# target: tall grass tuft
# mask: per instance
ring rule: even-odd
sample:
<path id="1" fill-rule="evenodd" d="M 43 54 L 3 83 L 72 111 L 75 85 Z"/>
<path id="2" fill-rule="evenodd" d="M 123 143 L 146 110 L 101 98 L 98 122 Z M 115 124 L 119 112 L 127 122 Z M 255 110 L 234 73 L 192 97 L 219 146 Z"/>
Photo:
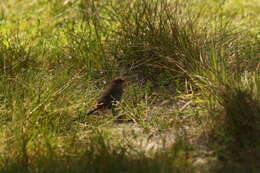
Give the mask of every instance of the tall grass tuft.
<path id="1" fill-rule="evenodd" d="M 197 51 L 197 45 L 192 41 L 196 36 L 191 36 L 194 29 L 195 19 L 191 16 L 185 15 L 188 9 L 188 5 L 187 1 L 183 2 L 176 1 L 172 2 L 163 0 L 157 0 L 151 1 L 147 0 L 137 1 L 129 1 L 125 0 L 115 7 L 110 10 L 112 20 L 117 21 L 117 26 L 113 36 L 118 39 L 112 41 L 115 48 L 113 54 L 119 63 L 131 70 L 136 72 L 147 79 L 157 80 L 158 73 L 165 73 L 162 71 L 170 71 L 174 76 L 182 74 L 183 78 L 183 68 L 187 71 L 191 71 L 191 64 L 189 63 L 190 59 L 196 59 L 200 56 Z"/>

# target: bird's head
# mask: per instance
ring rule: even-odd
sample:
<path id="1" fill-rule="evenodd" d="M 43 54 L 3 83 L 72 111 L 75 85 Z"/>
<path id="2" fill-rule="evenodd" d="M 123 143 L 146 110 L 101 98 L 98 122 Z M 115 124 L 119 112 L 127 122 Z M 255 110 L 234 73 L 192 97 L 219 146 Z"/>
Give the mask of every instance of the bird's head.
<path id="1" fill-rule="evenodd" d="M 126 82 L 128 81 L 126 79 L 118 78 L 117 78 L 113 80 L 112 83 L 116 85 L 121 85 L 125 83 Z"/>

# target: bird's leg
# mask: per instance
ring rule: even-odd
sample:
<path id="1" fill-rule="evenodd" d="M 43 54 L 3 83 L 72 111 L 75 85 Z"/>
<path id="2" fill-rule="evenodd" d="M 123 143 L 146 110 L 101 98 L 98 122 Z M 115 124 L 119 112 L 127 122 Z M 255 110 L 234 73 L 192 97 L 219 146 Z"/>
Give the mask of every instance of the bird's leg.
<path id="1" fill-rule="evenodd" d="M 112 109 L 112 115 L 115 116 L 116 116 L 117 112 L 116 109 L 117 101 L 113 100 L 115 101 L 112 101 L 112 106 L 111 111 Z"/>
<path id="2" fill-rule="evenodd" d="M 115 116 L 116 115 L 116 111 L 114 106 L 113 105 L 111 111 L 112 109 L 112 115 Z"/>

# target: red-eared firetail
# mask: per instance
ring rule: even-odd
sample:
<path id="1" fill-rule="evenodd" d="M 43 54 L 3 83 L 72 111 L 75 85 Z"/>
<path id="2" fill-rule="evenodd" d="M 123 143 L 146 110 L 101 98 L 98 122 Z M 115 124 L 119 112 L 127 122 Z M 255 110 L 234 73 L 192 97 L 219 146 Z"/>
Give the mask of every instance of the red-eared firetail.
<path id="1" fill-rule="evenodd" d="M 105 109 L 112 109 L 113 111 L 113 105 L 117 102 L 119 102 L 123 94 L 124 85 L 123 87 L 123 85 L 127 80 L 120 78 L 116 78 L 118 79 L 113 80 L 111 84 L 105 89 L 100 98 L 97 99 L 97 104 L 96 108 L 88 112 L 87 115 L 89 115 L 93 113 L 98 110 Z"/>

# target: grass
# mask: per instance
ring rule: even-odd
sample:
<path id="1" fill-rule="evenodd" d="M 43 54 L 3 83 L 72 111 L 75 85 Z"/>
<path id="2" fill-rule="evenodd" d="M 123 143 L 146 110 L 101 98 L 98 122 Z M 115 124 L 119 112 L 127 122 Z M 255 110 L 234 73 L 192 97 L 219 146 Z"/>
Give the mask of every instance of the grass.
<path id="1" fill-rule="evenodd" d="M 0 3 L 0 123 L 1 127 L 0 138 L 0 172 L 164 172 L 258 172 L 259 168 L 260 144 L 259 138 L 260 94 L 259 69 L 260 65 L 259 18 L 260 4 L 256 1 L 235 0 L 219 1 L 184 1 L 146 0 L 136 1 L 124 0 L 119 2 L 112 0 L 95 1 L 75 0 L 47 0 L 31 1 L 8 0 Z M 92 108 L 104 85 L 117 76 L 127 76 L 130 81 L 114 118 L 109 111 L 100 112 L 96 115 L 85 117 L 86 112 Z M 119 122 L 118 117 L 124 119 Z"/>

